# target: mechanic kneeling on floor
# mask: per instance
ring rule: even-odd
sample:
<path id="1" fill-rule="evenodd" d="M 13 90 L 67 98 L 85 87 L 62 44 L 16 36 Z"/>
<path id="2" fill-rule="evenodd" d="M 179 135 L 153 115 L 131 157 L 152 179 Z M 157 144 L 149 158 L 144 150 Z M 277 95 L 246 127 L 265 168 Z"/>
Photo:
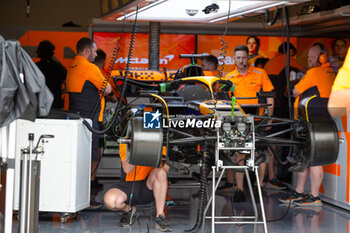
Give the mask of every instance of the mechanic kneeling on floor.
<path id="1" fill-rule="evenodd" d="M 171 232 L 172 229 L 165 219 L 164 210 L 165 203 L 168 186 L 167 173 L 170 167 L 166 164 L 158 168 L 132 165 L 128 163 L 126 156 L 126 144 L 120 144 L 119 154 L 121 159 L 122 169 L 121 168 L 122 173 L 120 183 L 116 185 L 107 192 L 104 197 L 104 201 L 107 208 L 113 211 L 122 211 L 124 212 L 120 220 L 120 226 L 130 226 L 135 222 L 136 210 L 136 205 L 148 204 L 155 200 L 156 206 L 156 220 L 155 229 L 165 232 Z"/>

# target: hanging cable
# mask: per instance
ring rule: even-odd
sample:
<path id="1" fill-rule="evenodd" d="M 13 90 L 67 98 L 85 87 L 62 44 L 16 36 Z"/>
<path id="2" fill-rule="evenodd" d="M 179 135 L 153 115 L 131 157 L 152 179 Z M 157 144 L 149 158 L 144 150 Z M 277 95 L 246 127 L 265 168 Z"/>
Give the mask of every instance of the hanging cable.
<path id="1" fill-rule="evenodd" d="M 282 18 L 282 32 L 283 50 L 284 54 L 285 70 L 286 76 L 287 92 L 288 102 L 289 114 L 289 118 L 292 119 L 293 119 L 293 113 L 292 109 L 293 109 L 291 98 L 290 89 L 290 31 L 289 18 L 288 7 L 284 7 L 286 22 L 286 30 L 287 48 L 285 48 L 284 39 L 284 28 L 283 15 Z"/>
<path id="2" fill-rule="evenodd" d="M 229 42 L 228 42 L 224 40 L 223 39 L 227 32 L 228 28 L 229 19 L 231 6 L 231 0 L 229 0 L 229 6 L 226 23 L 225 28 L 225 30 L 222 36 L 220 37 L 221 45 L 220 49 L 221 51 L 219 54 L 219 62 L 218 69 L 217 69 L 220 73 L 220 77 L 224 76 L 223 75 L 222 70 L 223 72 L 224 66 L 224 62 L 226 55 Z"/>
<path id="3" fill-rule="evenodd" d="M 29 17 L 30 15 L 30 0 L 27 0 L 27 5 L 26 12 L 26 16 Z"/>
<path id="4" fill-rule="evenodd" d="M 267 10 L 265 12 L 265 21 L 267 25 L 271 26 L 275 24 L 277 20 L 280 16 L 281 10 L 281 8 L 278 8 L 275 16 L 272 21 L 269 20 L 270 12 L 271 11 Z"/>
<path id="5" fill-rule="evenodd" d="M 291 99 L 290 88 L 290 51 L 289 47 L 290 39 L 289 20 L 289 14 L 288 9 L 286 6 L 284 9 L 286 20 L 286 26 L 287 48 L 285 48 L 284 37 L 284 18 L 282 13 L 281 22 L 282 35 L 283 47 L 284 59 L 286 76 L 287 92 L 288 105 L 289 113 L 289 118 L 292 120 L 294 117 L 293 113 L 294 113 Z M 291 146 L 288 152 L 288 156 L 291 156 L 294 150 L 294 146 Z M 287 59 L 286 57 L 287 54 Z"/>
<path id="6" fill-rule="evenodd" d="M 138 1 L 140 0 L 137 0 L 137 4 L 135 17 L 134 24 L 132 28 L 132 32 L 131 36 L 129 49 L 127 62 L 126 69 L 124 77 L 124 82 L 121 91 L 120 97 L 115 111 L 118 112 L 122 104 L 123 100 L 127 87 L 128 76 L 130 67 L 131 59 L 133 54 L 135 41 L 135 38 L 137 30 L 137 19 L 139 6 Z M 118 114 L 114 114 L 112 121 L 111 119 L 111 124 L 104 129 L 102 130 L 96 130 L 90 126 L 90 125 L 84 118 L 83 122 L 86 127 L 93 133 L 98 134 L 103 134 L 107 132 L 114 124 L 117 118 Z"/>
<path id="7" fill-rule="evenodd" d="M 291 94 L 290 93 L 290 33 L 289 16 L 288 7 L 285 7 L 286 26 L 287 40 L 287 64 L 286 68 L 287 82 L 287 88 L 288 102 L 288 106 L 290 110 L 289 112 L 290 116 L 290 119 L 293 119 L 292 112 Z"/>
<path id="8" fill-rule="evenodd" d="M 287 48 L 285 48 L 284 37 L 284 26 L 283 15 L 282 13 L 281 20 L 282 40 L 283 46 L 284 58 L 286 77 L 287 91 L 288 99 L 289 113 L 290 119 L 293 119 L 292 110 L 290 90 L 290 85 L 289 87 L 290 81 L 290 73 L 289 75 L 290 69 L 290 36 L 289 23 L 289 19 L 288 8 L 286 7 L 284 8 L 286 20 L 286 28 Z M 287 216 L 291 206 L 291 199 L 288 204 L 287 209 L 284 214 L 277 218 L 276 219 L 266 220 L 266 222 L 274 222 L 282 220 L 283 218 Z M 275 152 L 269 144 L 268 148 L 269 147 L 274 156 L 281 164 L 285 164 L 284 162 L 280 161 L 280 158 L 273 152 Z M 290 156 L 293 151 L 294 147 L 293 146 L 289 148 L 288 156 Z M 293 181 L 292 179 L 291 188 L 292 186 L 293 188 Z M 291 193 L 290 193 L 292 196 L 292 188 L 291 189 Z M 287 54 L 287 59 L 286 57 Z"/>

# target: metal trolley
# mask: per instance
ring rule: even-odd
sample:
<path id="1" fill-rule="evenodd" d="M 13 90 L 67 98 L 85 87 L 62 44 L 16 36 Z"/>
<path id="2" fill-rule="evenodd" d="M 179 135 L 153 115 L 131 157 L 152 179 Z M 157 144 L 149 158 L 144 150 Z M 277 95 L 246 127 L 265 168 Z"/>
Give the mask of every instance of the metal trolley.
<path id="1" fill-rule="evenodd" d="M 257 224 L 263 224 L 265 233 L 267 233 L 267 229 L 265 212 L 259 180 L 258 169 L 254 162 L 255 152 L 254 118 L 251 116 L 225 116 L 217 118 L 223 121 L 223 127 L 217 129 L 217 138 L 215 154 L 215 166 L 212 166 L 212 193 L 204 212 L 204 216 L 205 216 L 211 204 L 211 216 L 206 216 L 205 219 L 211 219 L 211 232 L 215 233 L 215 224 L 255 224 L 254 229 L 254 233 Z M 215 213 L 215 197 L 218 186 L 226 169 L 232 169 L 238 171 L 244 172 L 246 178 L 254 212 L 254 216 L 217 216 Z M 244 166 L 225 166 L 222 160 L 219 159 L 219 155 L 220 151 L 228 151 L 232 152 L 243 151 L 249 156 Z M 259 215 L 257 206 L 254 195 L 253 188 L 248 171 L 251 171 L 255 172 L 257 188 L 261 209 L 262 222 L 258 220 Z M 222 132 L 226 128 L 228 132 Z M 219 177 L 217 178 L 217 173 L 219 173 Z M 224 127 L 226 123 L 228 127 Z M 227 137 L 224 136 L 226 133 Z M 201 225 L 204 227 L 205 224 Z"/>

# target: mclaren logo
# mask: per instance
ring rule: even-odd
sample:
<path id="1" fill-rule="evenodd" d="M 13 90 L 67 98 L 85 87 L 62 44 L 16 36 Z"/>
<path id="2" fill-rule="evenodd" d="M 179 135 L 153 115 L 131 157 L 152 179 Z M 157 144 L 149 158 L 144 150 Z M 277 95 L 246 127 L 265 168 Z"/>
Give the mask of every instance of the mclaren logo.
<path id="1" fill-rule="evenodd" d="M 149 59 L 147 58 L 141 58 L 135 57 L 137 58 L 131 58 L 130 63 L 131 64 L 147 64 L 149 63 Z M 161 65 L 166 65 L 176 56 L 172 54 L 168 55 L 167 55 L 160 59 L 160 61 L 159 61 Z M 126 63 L 127 63 L 128 58 L 126 57 L 120 57 L 114 62 L 117 63 L 121 63 L 119 64 Z"/>

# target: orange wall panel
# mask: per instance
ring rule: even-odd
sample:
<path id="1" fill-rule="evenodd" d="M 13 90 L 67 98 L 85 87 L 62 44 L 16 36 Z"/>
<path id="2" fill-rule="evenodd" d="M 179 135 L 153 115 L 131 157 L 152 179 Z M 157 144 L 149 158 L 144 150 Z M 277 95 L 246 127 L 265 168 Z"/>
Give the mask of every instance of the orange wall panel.
<path id="1" fill-rule="evenodd" d="M 52 31 L 27 31 L 19 40 L 22 46 L 38 46 L 42 40 L 49 40 L 54 44 L 55 48 L 55 56 L 68 70 L 68 68 L 72 62 L 73 58 L 64 58 L 64 48 L 69 49 L 76 54 L 76 44 L 80 38 L 84 37 L 88 37 L 88 32 L 74 32 Z M 34 62 L 39 61 L 39 58 L 33 57 Z"/>

